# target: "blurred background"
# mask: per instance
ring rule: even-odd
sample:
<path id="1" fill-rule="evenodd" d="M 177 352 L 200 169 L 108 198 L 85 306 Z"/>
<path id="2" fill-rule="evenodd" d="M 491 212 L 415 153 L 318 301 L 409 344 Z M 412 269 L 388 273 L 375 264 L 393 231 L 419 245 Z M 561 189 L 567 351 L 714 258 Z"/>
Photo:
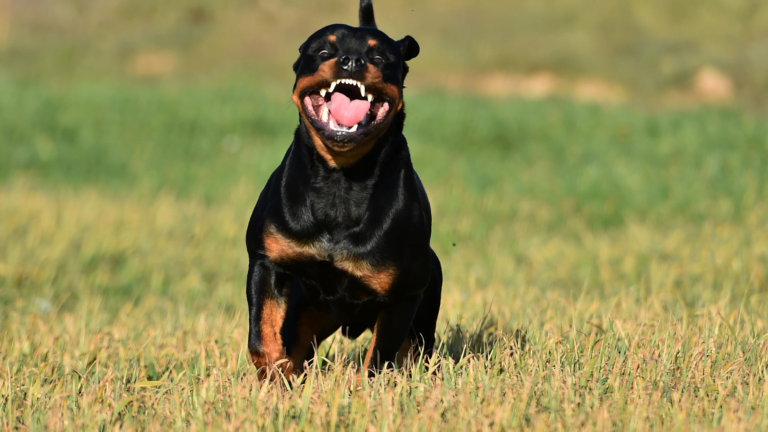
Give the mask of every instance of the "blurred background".
<path id="1" fill-rule="evenodd" d="M 679 103 L 741 100 L 757 104 L 766 101 L 768 60 L 768 9 L 761 0 L 627 0 L 617 1 L 556 0 L 544 4 L 533 0 L 493 1 L 394 0 L 375 4 L 383 29 L 395 37 L 412 33 L 424 47 L 412 75 L 413 88 L 474 92 L 499 97 L 514 95 L 537 97 L 563 94 L 585 100 L 614 101 L 633 99 Z M 170 0 L 165 2 L 108 0 L 1 0 L 0 5 L 0 45 L 4 74 L 39 81 L 65 83 L 75 80 L 142 82 L 149 80 L 172 82 L 244 80 L 269 84 L 285 89 L 291 82 L 290 68 L 299 45 L 315 29 L 333 22 L 356 23 L 355 1 L 304 2 L 296 0 Z"/>
<path id="2" fill-rule="evenodd" d="M 416 167 L 427 185 L 435 213 L 434 247 L 443 259 L 447 278 L 443 323 L 481 315 L 488 307 L 505 327 L 557 321 L 571 300 L 584 297 L 588 314 L 636 315 L 652 304 L 656 313 L 692 310 L 714 304 L 739 304 L 766 290 L 768 125 L 764 116 L 768 91 L 768 4 L 762 0 L 514 0 L 391 0 L 375 2 L 379 27 L 396 39 L 410 33 L 420 42 L 422 55 L 412 61 L 406 89 L 408 138 Z M 249 214 L 266 179 L 287 149 L 298 118 L 290 98 L 297 47 L 316 29 L 334 22 L 356 24 L 357 1 L 239 0 L 0 0 L 0 306 L 6 319 L 90 310 L 96 322 L 112 322 L 127 307 L 140 309 L 143 322 L 166 319 L 170 310 L 243 313 L 246 256 L 243 239 Z"/>
<path id="3" fill-rule="evenodd" d="M 333 22 L 356 24 L 358 0 L 0 0 L 0 401 L 0 428 L 103 429 L 144 427 L 226 429 L 272 421 L 278 431 L 312 404 L 314 424 L 344 418 L 351 429 L 399 429 L 409 418 L 456 428 L 474 421 L 482 431 L 517 422 L 539 429 L 581 429 L 594 420 L 606 428 L 765 430 L 765 377 L 768 343 L 768 2 L 761 0 L 375 0 L 379 27 L 395 39 L 410 34 L 422 45 L 406 82 L 406 134 L 414 164 L 430 196 L 434 218 L 432 244 L 443 264 L 445 281 L 437 334 L 446 366 L 439 374 L 425 373 L 412 386 L 381 380 L 362 397 L 350 398 L 341 376 L 365 351 L 368 335 L 352 343 L 337 335 L 320 347 L 333 364 L 316 377 L 324 391 L 285 392 L 257 384 L 245 347 L 247 334 L 245 229 L 259 192 L 289 146 L 299 117 L 291 100 L 292 68 L 300 44 L 315 30 Z M 520 334 L 529 341 L 524 355 L 517 347 Z"/>

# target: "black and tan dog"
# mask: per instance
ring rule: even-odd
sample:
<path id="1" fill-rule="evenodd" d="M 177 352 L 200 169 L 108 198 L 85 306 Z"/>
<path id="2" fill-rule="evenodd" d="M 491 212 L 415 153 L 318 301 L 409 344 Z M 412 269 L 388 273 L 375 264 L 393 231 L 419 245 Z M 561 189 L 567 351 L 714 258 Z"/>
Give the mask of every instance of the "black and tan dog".
<path id="1" fill-rule="evenodd" d="M 255 206 L 246 235 L 249 263 L 247 294 L 249 310 L 249 352 L 262 377 L 268 377 L 275 366 L 287 374 L 297 373 L 314 354 L 314 347 L 341 327 L 343 335 L 354 339 L 370 328 L 374 334 L 363 366 L 370 374 L 388 363 L 402 363 L 408 355 L 420 352 L 428 356 L 433 348 L 441 295 L 442 275 L 439 260 L 430 247 L 431 212 L 426 193 L 413 167 L 404 134 L 403 82 L 408 70 L 406 62 L 419 54 L 419 44 L 409 35 L 397 42 L 376 28 L 371 0 L 360 1 L 360 28 L 337 24 L 320 29 L 299 47 L 300 56 L 293 66 L 296 78 L 292 96 L 301 116 L 293 140 L 280 166 L 272 173 Z"/>

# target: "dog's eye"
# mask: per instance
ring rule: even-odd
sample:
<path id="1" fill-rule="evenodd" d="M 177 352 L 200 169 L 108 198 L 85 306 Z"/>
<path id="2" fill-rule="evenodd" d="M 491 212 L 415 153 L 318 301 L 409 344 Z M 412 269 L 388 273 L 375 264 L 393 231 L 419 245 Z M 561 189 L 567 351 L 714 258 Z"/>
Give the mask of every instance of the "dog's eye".
<path id="1" fill-rule="evenodd" d="M 373 60 L 374 60 L 375 63 L 380 64 L 384 63 L 385 61 L 383 57 L 381 56 L 375 56 Z"/>
<path id="2" fill-rule="evenodd" d="M 329 51 L 324 49 L 322 51 L 321 49 L 318 53 L 319 56 L 325 58 L 329 56 Z"/>

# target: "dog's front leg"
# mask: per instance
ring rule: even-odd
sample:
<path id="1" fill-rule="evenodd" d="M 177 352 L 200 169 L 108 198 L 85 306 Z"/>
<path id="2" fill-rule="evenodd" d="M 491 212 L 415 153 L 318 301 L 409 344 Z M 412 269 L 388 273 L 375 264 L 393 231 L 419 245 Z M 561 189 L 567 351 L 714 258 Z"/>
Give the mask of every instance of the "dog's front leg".
<path id="1" fill-rule="evenodd" d="M 369 377 L 386 366 L 387 363 L 393 365 L 400 351 L 405 345 L 410 346 L 410 341 L 406 341 L 413 323 L 414 317 L 423 296 L 419 295 L 391 306 L 382 310 L 379 314 L 373 329 L 372 339 L 363 366 L 363 370 Z"/>
<path id="2" fill-rule="evenodd" d="M 287 357 L 281 335 L 281 330 L 285 320 L 287 306 L 291 285 L 291 275 L 278 271 L 268 260 L 257 260 L 249 262 L 249 268 L 247 286 L 247 295 L 249 311 L 249 328 L 248 347 L 252 361 L 258 370 L 259 379 L 278 379 L 277 369 L 286 375 L 291 375 L 295 372 L 294 365 Z"/>

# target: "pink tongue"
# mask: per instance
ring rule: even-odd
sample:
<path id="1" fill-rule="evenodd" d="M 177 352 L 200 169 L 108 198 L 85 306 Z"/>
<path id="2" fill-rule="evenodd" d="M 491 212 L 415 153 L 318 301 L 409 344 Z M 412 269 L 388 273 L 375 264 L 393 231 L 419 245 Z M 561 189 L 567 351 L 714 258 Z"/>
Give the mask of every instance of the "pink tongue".
<path id="1" fill-rule="evenodd" d="M 331 101 L 326 104 L 331 113 L 338 123 L 347 127 L 351 127 L 363 120 L 370 108 L 370 103 L 366 100 L 356 100 L 352 101 L 346 96 L 339 92 L 332 93 Z"/>

